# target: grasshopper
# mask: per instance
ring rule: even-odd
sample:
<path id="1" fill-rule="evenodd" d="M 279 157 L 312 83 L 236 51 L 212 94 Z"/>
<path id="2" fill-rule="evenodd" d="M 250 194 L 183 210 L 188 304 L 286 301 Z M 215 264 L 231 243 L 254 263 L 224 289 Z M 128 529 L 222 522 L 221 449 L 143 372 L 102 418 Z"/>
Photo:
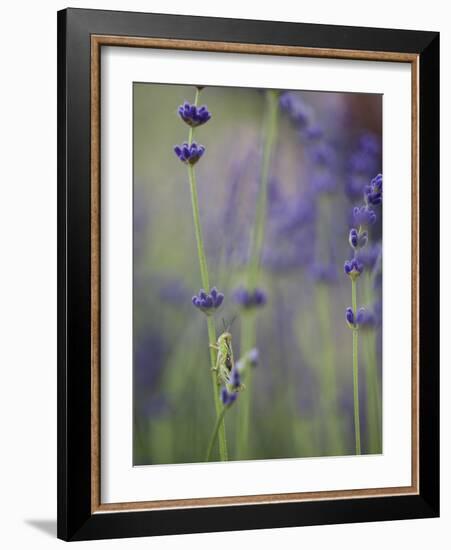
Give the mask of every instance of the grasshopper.
<path id="1" fill-rule="evenodd" d="M 216 350 L 217 352 L 216 366 L 212 370 L 216 372 L 218 384 L 226 386 L 229 390 L 238 391 L 244 389 L 244 385 L 240 383 L 238 386 L 232 383 L 231 376 L 232 371 L 235 367 L 232 345 L 232 334 L 224 327 L 224 331 L 218 338 L 216 344 L 210 344 L 210 347 Z"/>

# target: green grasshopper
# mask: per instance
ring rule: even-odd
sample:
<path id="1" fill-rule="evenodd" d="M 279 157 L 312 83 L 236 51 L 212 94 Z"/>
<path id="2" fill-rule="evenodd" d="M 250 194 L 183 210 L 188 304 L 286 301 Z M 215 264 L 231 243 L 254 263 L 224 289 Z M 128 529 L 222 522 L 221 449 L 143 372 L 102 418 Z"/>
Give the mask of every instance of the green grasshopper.
<path id="1" fill-rule="evenodd" d="M 232 342 L 232 335 L 224 325 L 224 331 L 218 338 L 216 344 L 210 344 L 210 347 L 216 350 L 217 352 L 216 366 L 212 370 L 216 372 L 218 384 L 221 385 L 225 385 L 229 390 L 238 391 L 243 390 L 245 385 L 241 384 L 237 387 L 232 387 L 231 378 L 231 373 L 235 366 L 233 355 Z"/>

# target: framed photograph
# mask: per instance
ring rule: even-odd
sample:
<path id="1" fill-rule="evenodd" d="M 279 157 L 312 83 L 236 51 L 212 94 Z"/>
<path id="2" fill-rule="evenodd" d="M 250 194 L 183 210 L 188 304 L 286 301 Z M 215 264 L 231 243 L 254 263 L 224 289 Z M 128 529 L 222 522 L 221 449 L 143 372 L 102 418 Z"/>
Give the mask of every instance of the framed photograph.
<path id="1" fill-rule="evenodd" d="M 58 379 L 58 537 L 77 540 L 431 517 L 439 515 L 439 298 L 438 294 L 439 108 L 439 34 L 431 32 L 70 9 L 58 13 L 59 362 Z"/>

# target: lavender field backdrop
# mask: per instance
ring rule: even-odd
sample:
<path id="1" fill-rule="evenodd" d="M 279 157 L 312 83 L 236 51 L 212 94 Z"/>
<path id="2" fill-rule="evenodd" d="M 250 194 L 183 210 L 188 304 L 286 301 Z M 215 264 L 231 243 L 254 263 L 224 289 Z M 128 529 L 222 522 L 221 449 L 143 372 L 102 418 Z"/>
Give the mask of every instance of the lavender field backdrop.
<path id="1" fill-rule="evenodd" d="M 382 95 L 164 85 L 134 83 L 134 299 L 134 425 L 134 465 L 349 455 L 382 452 L 382 328 Z"/>

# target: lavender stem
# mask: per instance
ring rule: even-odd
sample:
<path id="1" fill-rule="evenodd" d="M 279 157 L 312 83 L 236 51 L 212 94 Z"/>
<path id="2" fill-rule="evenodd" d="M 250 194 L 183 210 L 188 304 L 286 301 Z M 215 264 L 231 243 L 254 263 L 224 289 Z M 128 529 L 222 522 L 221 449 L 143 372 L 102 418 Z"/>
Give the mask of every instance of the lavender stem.
<path id="1" fill-rule="evenodd" d="M 268 187 L 272 155 L 277 135 L 279 108 L 279 92 L 275 90 L 266 90 L 266 109 L 262 135 L 264 140 L 260 180 L 255 217 L 251 240 L 250 257 L 248 268 L 248 292 L 254 292 L 257 286 L 266 225 Z M 249 446 L 249 435 L 250 413 L 252 394 L 252 373 L 250 368 L 246 381 L 246 396 L 242 403 L 242 411 L 243 419 L 238 426 L 237 436 L 238 444 L 237 448 L 239 456 L 246 458 Z M 245 319 L 243 318 L 241 339 L 242 345 L 241 354 L 245 353 L 256 346 L 256 340 L 255 313 L 253 312 Z"/>
<path id="2" fill-rule="evenodd" d="M 359 392 L 358 369 L 358 329 L 354 327 L 353 331 L 353 388 L 354 410 L 355 439 L 356 455 L 361 455 L 360 425 L 359 402 Z M 352 279 L 352 306 L 355 318 L 357 316 L 357 299 L 356 280 Z"/>
<path id="3" fill-rule="evenodd" d="M 194 166 L 193 164 L 188 164 L 188 174 L 190 187 L 190 191 L 197 248 L 201 277 L 202 284 L 207 294 L 210 290 L 210 286 L 208 269 L 204 246 L 200 220 L 197 189 Z M 227 461 L 228 457 L 225 426 L 223 419 L 219 421 L 221 414 L 221 406 L 219 394 L 219 388 L 215 371 L 212 370 L 211 373 L 216 414 L 217 420 L 219 423 L 219 443 L 220 457 L 221 461 Z M 210 351 L 211 369 L 216 368 L 216 350 L 210 346 L 216 344 L 216 330 L 213 318 L 207 316 L 207 323 Z M 194 134 L 194 128 L 190 126 L 188 142 L 191 146 Z M 197 87 L 194 106 L 198 104 L 200 92 Z"/>

